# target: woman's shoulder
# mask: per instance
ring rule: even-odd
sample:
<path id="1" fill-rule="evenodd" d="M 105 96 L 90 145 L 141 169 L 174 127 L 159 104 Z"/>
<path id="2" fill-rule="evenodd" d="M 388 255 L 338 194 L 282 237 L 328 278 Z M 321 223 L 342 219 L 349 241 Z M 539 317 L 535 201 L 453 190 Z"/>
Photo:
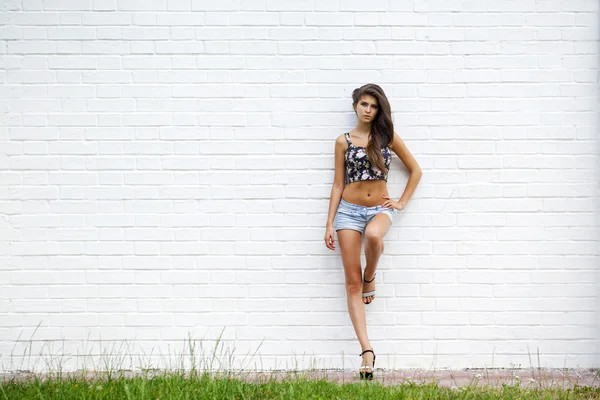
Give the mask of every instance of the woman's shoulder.
<path id="1" fill-rule="evenodd" d="M 342 144 L 347 145 L 348 143 L 348 134 L 347 132 L 339 135 L 336 139 L 336 144 Z"/>
<path id="2" fill-rule="evenodd" d="M 341 134 L 336 138 L 336 142 L 347 142 L 347 137 L 348 133 L 346 132 Z"/>
<path id="3" fill-rule="evenodd" d="M 335 143 L 335 147 L 344 150 L 342 151 L 346 151 L 349 146 L 348 141 L 346 137 L 347 133 L 343 133 L 337 137 Z"/>

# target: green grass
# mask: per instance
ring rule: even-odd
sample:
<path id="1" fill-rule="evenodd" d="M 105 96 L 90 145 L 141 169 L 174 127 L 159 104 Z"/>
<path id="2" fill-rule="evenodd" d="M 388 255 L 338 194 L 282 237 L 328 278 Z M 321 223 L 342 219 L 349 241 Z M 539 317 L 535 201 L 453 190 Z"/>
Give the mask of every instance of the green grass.
<path id="1" fill-rule="evenodd" d="M 126 351 L 112 347 L 109 351 L 89 349 L 85 353 L 92 359 L 100 360 L 100 364 L 79 368 L 74 372 L 64 372 L 63 361 L 72 355 L 50 349 L 44 356 L 45 345 L 36 357 L 32 353 L 33 341 L 29 340 L 18 365 L 12 363 L 8 369 L 0 365 L 0 371 L 14 371 L 10 375 L 0 378 L 0 400 L 43 399 L 59 400 L 70 399 L 103 400 L 126 399 L 300 399 L 506 399 L 600 399 L 600 388 L 580 385 L 576 382 L 566 388 L 555 387 L 551 376 L 546 376 L 541 368 L 531 370 L 535 379 L 522 383 L 518 375 L 498 386 L 480 384 L 477 378 L 462 386 L 457 382 L 455 386 L 440 385 L 430 379 L 425 383 L 408 380 L 396 381 L 392 371 L 376 370 L 376 381 L 370 382 L 359 381 L 351 374 L 317 368 L 302 370 L 293 367 L 267 373 L 260 367 L 251 368 L 251 364 L 257 356 L 258 349 L 244 356 L 241 364 L 247 366 L 237 369 L 232 367 L 235 356 L 221 342 L 222 331 L 214 344 L 206 348 L 203 341 L 189 338 L 182 352 L 172 361 L 169 353 L 168 367 L 160 369 L 142 361 L 137 366 L 133 366 L 133 356 L 129 343 L 125 343 Z M 593 370 L 594 381 L 591 386 L 597 386 L 595 378 L 600 378 L 600 371 Z M 46 367 L 38 368 L 38 364 L 44 358 L 46 362 Z M 568 370 L 560 372 L 569 375 Z"/>
<path id="2" fill-rule="evenodd" d="M 383 385 L 378 382 L 365 382 L 340 384 L 323 380 L 310 380 L 299 376 L 282 380 L 269 380 L 265 382 L 249 382 L 232 376 L 212 377 L 207 374 L 163 374 L 158 376 L 142 375 L 132 377 L 118 376 L 106 379 L 85 379 L 82 375 L 59 378 L 55 376 L 43 379 L 38 375 L 27 381 L 13 379 L 0 383 L 0 399 L 5 400 L 36 399 L 51 399 L 55 400 L 72 399 L 106 400 L 121 399 L 249 399 L 363 399 L 367 400 L 390 399 L 600 399 L 600 389 L 576 386 L 569 390 L 549 389 L 527 389 L 517 386 L 502 385 L 498 388 L 475 386 L 469 386 L 456 389 L 441 387 L 434 383 L 427 384 L 405 383 L 398 385 Z"/>

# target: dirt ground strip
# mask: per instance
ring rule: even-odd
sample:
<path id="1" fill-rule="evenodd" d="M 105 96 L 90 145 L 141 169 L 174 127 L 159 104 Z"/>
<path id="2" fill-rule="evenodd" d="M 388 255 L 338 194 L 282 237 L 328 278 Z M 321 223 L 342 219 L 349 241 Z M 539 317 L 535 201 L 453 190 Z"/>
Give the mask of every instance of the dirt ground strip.
<path id="1" fill-rule="evenodd" d="M 572 388 L 576 385 L 595 388 L 600 387 L 600 369 L 546 369 L 542 368 L 520 369 L 486 368 L 488 369 L 440 370 L 433 371 L 412 369 L 402 370 L 376 370 L 374 381 L 386 385 L 395 385 L 405 383 L 427 384 L 434 382 L 443 387 L 487 386 L 500 387 L 504 384 L 511 385 L 518 385 L 524 388 Z M 217 377 L 222 376 L 241 379 L 250 382 L 264 382 L 272 380 L 282 380 L 298 378 L 319 380 L 323 379 L 340 383 L 346 383 L 359 382 L 358 374 L 354 371 L 340 370 L 318 370 L 314 371 L 271 371 L 257 372 L 246 371 L 218 372 L 212 375 Z M 28 371 L 15 371 L 13 372 L 0 372 L 0 381 L 8 381 L 13 379 L 19 381 L 30 381 L 37 378 L 44 380 L 57 374 L 40 373 L 36 374 Z M 165 371 L 158 370 L 137 372 L 126 370 L 111 372 L 112 377 L 132 377 L 138 375 L 149 377 L 164 375 Z M 61 377 L 65 378 L 85 375 L 88 380 L 104 380 L 108 373 L 97 371 L 76 372 L 64 372 Z"/>
<path id="2" fill-rule="evenodd" d="M 590 387 L 600 387 L 600 370 L 596 369 L 489 369 L 439 370 L 435 371 L 419 370 L 376 370 L 374 380 L 384 385 L 395 385 L 405 383 L 425 384 L 434 382 L 444 387 L 487 386 L 500 387 L 504 384 L 511 385 L 519 385 L 525 388 L 571 388 L 575 385 Z M 348 383 L 360 381 L 356 372 L 350 371 L 301 371 L 297 373 L 279 372 L 248 373 L 243 378 L 250 381 L 264 381 L 275 378 L 279 380 L 295 376 L 311 379 L 325 379 L 342 383 Z"/>

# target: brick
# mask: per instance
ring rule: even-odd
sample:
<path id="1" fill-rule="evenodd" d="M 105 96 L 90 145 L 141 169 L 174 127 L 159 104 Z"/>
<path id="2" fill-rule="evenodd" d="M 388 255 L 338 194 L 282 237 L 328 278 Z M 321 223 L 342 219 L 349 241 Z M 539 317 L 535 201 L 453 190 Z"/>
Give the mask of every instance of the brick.
<path id="1" fill-rule="evenodd" d="M 424 171 L 419 186 L 386 235 L 385 250 L 378 267 L 377 298 L 366 310 L 370 336 L 381 354 L 406 354 L 401 363 L 428 369 L 430 354 L 439 354 L 438 365 L 477 368 L 493 358 L 498 367 L 526 363 L 526 342 L 497 346 L 514 337 L 538 337 L 549 366 L 563 366 L 566 353 L 574 363 L 591 363 L 595 351 L 594 313 L 597 307 L 598 228 L 596 78 L 597 1 L 583 0 L 533 2 L 360 1 L 184 0 L 28 0 L 10 3 L 0 18 L 0 52 L 5 53 L 0 102 L 6 112 L 0 120 L 0 261 L 0 305 L 7 317 L 0 319 L 0 349 L 11 348 L 20 331 L 38 335 L 39 342 L 66 339 L 65 346 L 70 352 L 92 332 L 115 341 L 137 337 L 148 350 L 159 340 L 161 349 L 181 344 L 188 330 L 198 337 L 223 335 L 240 349 L 254 350 L 266 337 L 261 356 L 266 368 L 293 361 L 293 349 L 299 347 L 342 368 L 341 353 L 356 340 L 346 307 L 343 267 L 339 248 L 330 252 L 323 243 L 333 176 L 335 138 L 355 125 L 350 94 L 366 81 L 380 83 L 390 100 L 396 130 Z M 410 175 L 395 154 L 387 186 L 392 196 L 400 196 Z M 327 340 L 340 338 L 341 351 Z"/>

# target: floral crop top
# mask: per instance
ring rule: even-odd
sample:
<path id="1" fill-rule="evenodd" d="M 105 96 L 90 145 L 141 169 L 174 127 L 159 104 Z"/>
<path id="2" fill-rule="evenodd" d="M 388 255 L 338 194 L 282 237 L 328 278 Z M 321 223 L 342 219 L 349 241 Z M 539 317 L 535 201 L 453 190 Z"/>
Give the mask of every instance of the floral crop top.
<path id="1" fill-rule="evenodd" d="M 387 177 L 390 166 L 392 155 L 389 145 L 381 149 L 386 169 L 384 173 L 373 166 L 367 156 L 366 147 L 356 146 L 352 144 L 349 133 L 345 133 L 345 137 L 348 143 L 348 147 L 345 154 L 346 172 L 346 182 L 351 183 L 359 181 L 372 180 L 385 180 L 387 183 Z"/>

